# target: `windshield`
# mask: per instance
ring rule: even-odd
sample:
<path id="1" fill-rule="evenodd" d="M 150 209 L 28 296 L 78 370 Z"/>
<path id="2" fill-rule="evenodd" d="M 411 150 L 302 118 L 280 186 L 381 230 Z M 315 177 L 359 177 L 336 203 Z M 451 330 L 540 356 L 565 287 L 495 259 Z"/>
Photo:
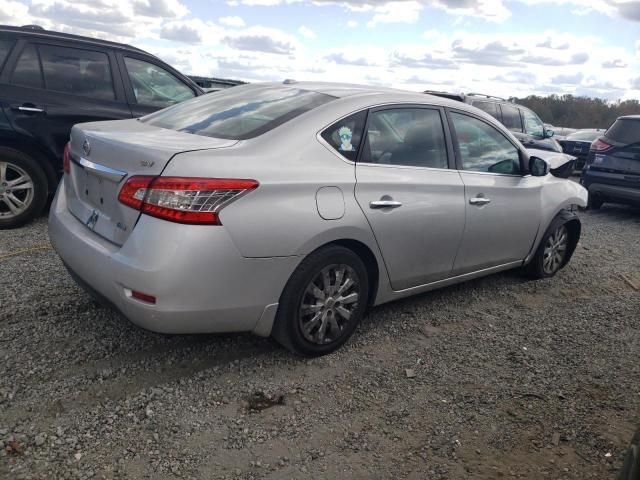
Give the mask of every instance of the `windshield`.
<path id="1" fill-rule="evenodd" d="M 141 121 L 160 127 L 198 135 L 229 139 L 241 140 L 256 137 L 316 107 L 335 99 L 333 96 L 305 90 L 275 86 L 237 87 L 201 96 L 155 113 L 142 118 Z"/>
<path id="2" fill-rule="evenodd" d="M 565 138 L 568 140 L 572 140 L 593 141 L 604 133 L 601 131 L 591 130 L 593 131 L 581 131 L 570 134 Z"/>

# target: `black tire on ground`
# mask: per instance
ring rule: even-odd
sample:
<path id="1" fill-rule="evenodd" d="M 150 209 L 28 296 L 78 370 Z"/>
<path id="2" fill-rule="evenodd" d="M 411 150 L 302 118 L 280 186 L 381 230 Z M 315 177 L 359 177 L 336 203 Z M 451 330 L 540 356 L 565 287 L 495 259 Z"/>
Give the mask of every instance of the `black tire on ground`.
<path id="1" fill-rule="evenodd" d="M 578 223 L 577 229 L 570 226 L 569 223 L 574 217 L 571 216 L 571 212 L 565 212 L 558 215 L 551 223 L 547 229 L 532 259 L 524 268 L 526 275 L 533 279 L 539 279 L 552 277 L 568 263 L 579 240 L 580 232 L 580 228 Z M 545 261 L 549 252 L 544 250 L 549 246 L 549 242 L 555 243 L 554 237 L 557 239 L 563 232 L 567 235 L 563 256 L 550 271 L 545 266 Z"/>
<path id="2" fill-rule="evenodd" d="M 331 245 L 317 250 L 304 259 L 296 269 L 287 283 L 280 298 L 279 306 L 271 336 L 284 347 L 294 353 L 305 356 L 319 356 L 327 354 L 337 349 L 344 344 L 353 333 L 365 313 L 368 303 L 369 281 L 366 267 L 360 257 L 351 250 L 337 245 Z M 324 305 L 321 309 L 334 319 L 322 317 L 319 321 L 318 330 L 303 332 L 303 324 L 305 317 L 302 311 L 302 304 L 310 299 L 317 303 L 314 308 Z M 329 288 L 338 288 L 345 285 L 348 278 L 355 280 L 354 284 L 341 293 L 337 290 L 321 299 L 312 294 L 311 283 L 315 281 L 319 290 L 325 291 L 324 278 L 318 283 L 318 279 L 325 270 L 329 270 Z M 344 307 L 352 309 L 348 321 L 339 313 L 340 305 L 339 299 L 348 292 L 351 298 L 350 302 L 344 301 Z M 320 328 L 326 324 L 327 339 L 318 340 Z M 306 314 L 312 317 L 322 312 L 314 309 L 312 313 Z M 315 341 L 309 341 L 309 335 L 316 336 Z M 357 302 L 353 303 L 354 294 L 357 294 Z M 343 271 L 342 275 L 338 279 L 338 270 Z M 311 319 L 305 325 L 315 324 Z M 334 325 L 339 325 L 339 330 L 335 329 Z M 331 306 L 326 307 L 328 300 Z"/>
<path id="3" fill-rule="evenodd" d="M 587 205 L 587 209 L 593 210 L 597 210 L 601 208 L 604 202 L 601 198 L 596 196 L 592 194 L 589 194 L 588 199 Z"/>
<path id="4" fill-rule="evenodd" d="M 632 440 L 629 449 L 625 458 L 623 466 L 618 476 L 618 480 L 640 480 L 640 430 L 638 430 Z"/>
<path id="5" fill-rule="evenodd" d="M 11 214 L 8 204 L 0 200 L 0 229 L 13 228 L 18 227 L 28 222 L 38 215 L 42 212 L 46 204 L 48 196 L 48 184 L 45 172 L 32 157 L 24 153 L 14 149 L 6 147 L 0 147 L 0 164 L 6 164 L 15 175 L 14 167 L 24 171 L 31 181 L 33 185 L 33 193 L 26 208 L 18 214 Z M 9 185 L 0 185 L 0 192 L 7 193 L 3 190 Z"/>

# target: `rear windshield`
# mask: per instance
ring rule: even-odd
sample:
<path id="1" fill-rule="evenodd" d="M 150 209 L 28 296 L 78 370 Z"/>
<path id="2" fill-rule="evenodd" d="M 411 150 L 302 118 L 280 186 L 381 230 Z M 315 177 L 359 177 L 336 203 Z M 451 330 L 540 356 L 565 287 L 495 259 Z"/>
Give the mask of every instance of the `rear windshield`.
<path id="1" fill-rule="evenodd" d="M 640 142 L 640 119 L 618 119 L 605 133 L 606 137 L 616 142 L 627 144 L 632 144 Z"/>
<path id="2" fill-rule="evenodd" d="M 603 131 L 597 131 L 581 131 L 569 134 L 565 139 L 569 140 L 593 141 L 602 135 Z"/>
<path id="3" fill-rule="evenodd" d="M 141 121 L 160 127 L 204 136 L 240 140 L 256 137 L 298 116 L 330 101 L 336 97 L 320 93 L 293 88 L 270 86 L 262 87 L 237 87 L 201 96 L 160 111 L 142 118 Z"/>

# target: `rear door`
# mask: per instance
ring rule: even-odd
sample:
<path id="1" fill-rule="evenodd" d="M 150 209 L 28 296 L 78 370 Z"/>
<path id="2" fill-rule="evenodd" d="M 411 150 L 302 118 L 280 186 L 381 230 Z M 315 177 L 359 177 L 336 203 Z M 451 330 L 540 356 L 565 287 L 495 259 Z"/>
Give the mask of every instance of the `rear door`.
<path id="1" fill-rule="evenodd" d="M 118 61 L 123 74 L 123 79 L 128 100 L 134 117 L 139 117 L 170 106 L 197 96 L 199 93 L 194 86 L 186 82 L 179 74 L 155 59 L 149 57 L 128 53 L 118 53 Z"/>
<path id="2" fill-rule="evenodd" d="M 68 140 L 73 124 L 93 121 L 131 118 L 131 112 L 125 101 L 121 82 L 116 74 L 115 58 L 109 50 L 98 47 L 80 47 L 63 42 L 43 43 L 36 41 L 22 41 L 18 47 L 20 51 L 10 68 L 5 89 L 5 97 L 10 99 L 6 112 L 10 122 L 16 131 L 33 138 L 44 148 L 61 161 L 64 145 Z"/>
<path id="3" fill-rule="evenodd" d="M 394 290 L 402 290 L 449 277 L 462 234 L 465 220 L 464 187 L 459 174 L 452 168 L 453 164 L 451 145 L 447 127 L 443 122 L 444 112 L 441 108 L 418 106 L 389 106 L 371 110 L 368 116 L 365 141 L 356 166 L 356 198 L 371 227 L 381 251 Z"/>
<path id="4" fill-rule="evenodd" d="M 457 166 L 464 184 L 466 219 L 464 234 L 455 262 L 453 274 L 459 275 L 523 260 L 529 252 L 541 221 L 541 178 L 526 175 L 522 165 L 519 148 L 498 129 L 484 120 L 465 112 L 450 110 L 449 116 L 456 154 Z"/>

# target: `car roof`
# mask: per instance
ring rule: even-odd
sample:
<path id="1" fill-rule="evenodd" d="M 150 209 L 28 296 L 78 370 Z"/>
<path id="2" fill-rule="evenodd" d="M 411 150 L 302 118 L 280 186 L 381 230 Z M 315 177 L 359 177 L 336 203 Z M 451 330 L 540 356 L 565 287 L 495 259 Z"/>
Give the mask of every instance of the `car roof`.
<path id="1" fill-rule="evenodd" d="M 628 115 L 626 116 L 622 116 L 617 119 L 619 120 L 640 120 L 640 115 Z"/>
<path id="2" fill-rule="evenodd" d="M 125 44 L 78 35 L 47 30 L 36 26 L 29 26 L 19 27 L 4 25 L 0 25 L 0 33 L 11 33 L 23 36 L 33 37 L 43 39 L 60 39 L 69 40 L 112 48 L 116 48 L 150 55 L 149 53 L 136 47 Z"/>
<path id="3" fill-rule="evenodd" d="M 425 94 L 420 92 L 377 86 L 330 82 L 319 82 L 295 81 L 287 80 L 283 82 L 261 83 L 250 84 L 256 86 L 263 85 L 267 85 L 297 88 L 333 96 L 339 98 L 346 98 L 379 96 L 383 102 L 400 102 L 405 103 L 413 101 L 416 103 L 427 103 L 442 106 L 448 106 L 454 108 L 460 108 L 466 104 L 446 98 Z M 470 108 L 467 104 L 466 109 Z"/>

